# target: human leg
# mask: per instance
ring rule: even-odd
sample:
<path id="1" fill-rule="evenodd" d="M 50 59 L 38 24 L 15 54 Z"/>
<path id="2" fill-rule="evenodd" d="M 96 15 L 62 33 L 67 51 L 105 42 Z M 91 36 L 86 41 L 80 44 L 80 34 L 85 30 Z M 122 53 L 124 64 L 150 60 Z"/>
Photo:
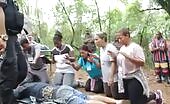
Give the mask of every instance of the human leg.
<path id="1" fill-rule="evenodd" d="M 169 83 L 168 79 L 169 75 L 168 62 L 163 62 L 160 64 L 162 71 L 162 78 L 164 78 L 164 81 L 169 84 Z"/>
<path id="2" fill-rule="evenodd" d="M 65 85 L 61 86 L 58 88 L 57 89 L 57 85 L 53 93 L 53 97 L 52 98 L 56 100 L 53 100 L 57 103 L 68 104 L 122 104 L 122 101 L 118 100 L 117 100 L 103 96 L 99 95 L 87 95 L 69 86 L 63 86 Z"/>
<path id="3" fill-rule="evenodd" d="M 86 103 L 89 104 L 106 104 L 108 103 L 100 102 L 102 101 L 92 100 L 87 100 Z"/>
<path id="4" fill-rule="evenodd" d="M 128 91 L 129 101 L 130 99 L 131 104 L 146 104 L 147 102 L 147 96 L 145 95 L 143 95 L 143 88 L 140 82 L 135 78 L 131 79 L 127 79 L 123 80 L 126 82 L 127 89 L 124 89 Z"/>
<path id="5" fill-rule="evenodd" d="M 62 84 L 63 80 L 63 73 L 56 72 L 52 83 L 55 85 L 62 85 L 63 83 Z"/>
<path id="6" fill-rule="evenodd" d="M 160 66 L 160 62 L 154 62 L 155 69 L 154 69 L 156 74 L 158 78 L 157 82 L 160 83 L 162 83 L 162 71 Z"/>
<path id="7" fill-rule="evenodd" d="M 128 98 L 127 93 L 119 93 L 118 90 L 118 82 L 114 82 L 111 86 L 113 87 L 111 87 L 111 91 L 113 98 L 114 98 L 118 100 L 122 99 L 127 100 Z M 126 88 L 125 87 L 125 89 L 126 89 Z"/>
<path id="8" fill-rule="evenodd" d="M 46 69 L 46 67 L 44 67 L 40 70 L 34 70 L 33 73 L 34 71 L 36 76 L 37 74 L 37 76 L 40 80 L 40 81 L 45 83 L 49 83 L 49 79 Z"/>
<path id="9" fill-rule="evenodd" d="M 75 76 L 75 74 L 73 73 L 64 73 L 63 80 L 63 85 L 67 85 L 72 87 L 73 85 L 74 80 Z"/>
<path id="10" fill-rule="evenodd" d="M 88 101 L 88 96 L 85 94 L 69 86 L 66 86 L 65 85 L 61 86 L 58 90 L 54 91 L 56 92 L 52 95 L 55 95 L 52 97 L 56 100 L 54 101 L 58 103 L 71 104 L 86 104 L 87 99 Z"/>
<path id="11" fill-rule="evenodd" d="M 163 100 L 162 91 L 161 90 L 157 90 L 154 92 L 150 92 L 149 96 L 147 100 L 147 102 L 149 102 L 153 100 L 157 103 L 155 104 L 163 104 Z"/>
<path id="12" fill-rule="evenodd" d="M 91 91 L 91 79 L 89 78 L 86 82 L 85 87 L 85 91 Z"/>
<path id="13" fill-rule="evenodd" d="M 95 78 L 95 81 L 94 88 L 93 92 L 98 93 L 103 93 L 104 92 L 103 81 L 101 78 Z"/>
<path id="14" fill-rule="evenodd" d="M 21 49 L 19 42 L 16 42 L 16 46 L 17 58 L 18 72 L 18 76 L 17 83 L 19 84 L 26 78 L 28 69 L 26 59 L 22 50 Z"/>
<path id="15" fill-rule="evenodd" d="M 2 97 L 2 103 L 0 104 L 17 104 L 16 101 L 16 99 L 13 92 L 13 89 L 4 89 L 1 95 Z"/>
<path id="16" fill-rule="evenodd" d="M 8 38 L 7 44 L 6 53 L 1 65 L 0 76 L 0 92 L 3 104 L 12 104 L 16 101 L 15 100 L 13 93 L 13 87 L 14 89 L 17 85 L 18 70 L 17 67 L 17 59 L 16 54 L 15 43 L 17 39 L 17 36 L 9 36 L 9 40 Z"/>
<path id="17" fill-rule="evenodd" d="M 110 86 L 109 87 L 107 82 L 102 83 L 104 84 L 104 92 L 107 97 L 112 97 Z"/>
<path id="18" fill-rule="evenodd" d="M 121 100 L 116 100 L 113 98 L 111 98 L 99 95 L 89 95 L 89 100 L 93 100 L 96 101 L 94 100 L 98 101 L 108 104 L 118 104 L 122 102 Z"/>

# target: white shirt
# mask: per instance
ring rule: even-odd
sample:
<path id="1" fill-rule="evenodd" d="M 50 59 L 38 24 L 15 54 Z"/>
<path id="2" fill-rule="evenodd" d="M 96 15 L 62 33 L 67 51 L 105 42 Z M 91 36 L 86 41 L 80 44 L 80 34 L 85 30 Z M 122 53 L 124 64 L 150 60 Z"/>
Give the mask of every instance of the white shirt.
<path id="1" fill-rule="evenodd" d="M 124 92 L 124 90 L 123 79 L 127 79 L 136 78 L 141 84 L 143 88 L 143 94 L 149 96 L 149 87 L 145 76 L 142 69 L 142 66 L 138 66 L 132 63 L 127 59 L 120 53 L 119 53 L 117 57 L 118 74 L 118 92 L 120 93 Z M 120 52 L 126 53 L 128 55 L 133 58 L 139 59 L 143 61 L 144 62 L 145 62 L 145 58 L 143 49 L 142 48 L 142 47 L 135 43 L 131 43 L 127 46 L 122 46 L 120 50 Z"/>
<path id="2" fill-rule="evenodd" d="M 100 55 L 101 67 L 103 78 L 103 82 L 108 82 L 109 80 L 110 74 L 112 71 L 112 67 L 111 66 L 112 62 L 110 62 L 114 60 L 113 59 L 109 54 L 108 56 L 108 51 L 110 51 L 116 54 L 118 53 L 118 51 L 115 46 L 109 43 L 104 47 L 106 48 L 100 48 Z"/>
<path id="3" fill-rule="evenodd" d="M 65 54 L 54 55 L 54 59 L 56 62 L 56 72 L 67 73 L 74 73 L 74 68 L 70 65 L 65 63 L 69 60 L 66 59 L 66 55 L 70 54 L 69 53 L 65 53 Z M 71 45 L 65 44 L 63 50 L 61 50 L 55 47 L 57 51 L 61 52 L 65 49 L 66 45 L 70 50 L 71 51 L 75 50 L 70 46 Z"/>
<path id="4" fill-rule="evenodd" d="M 118 72 L 119 71 L 123 70 L 122 71 L 124 75 L 126 74 L 136 72 L 134 71 L 139 70 L 143 67 L 139 66 L 137 66 L 124 57 L 122 54 L 118 54 L 117 59 Z M 145 58 L 144 53 L 142 47 L 135 43 L 131 43 L 127 46 L 123 46 L 120 48 L 120 52 L 126 53 L 128 55 L 133 58 L 139 59 L 145 62 Z"/>

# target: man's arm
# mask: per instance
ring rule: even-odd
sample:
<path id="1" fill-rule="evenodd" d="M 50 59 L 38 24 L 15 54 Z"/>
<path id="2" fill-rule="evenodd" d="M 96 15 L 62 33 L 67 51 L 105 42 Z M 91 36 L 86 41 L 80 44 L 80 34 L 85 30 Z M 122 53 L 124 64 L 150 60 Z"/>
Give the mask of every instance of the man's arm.
<path id="1" fill-rule="evenodd" d="M 40 58 L 41 52 L 40 53 L 41 49 L 40 45 L 37 45 L 34 47 L 35 51 L 35 55 L 32 62 L 30 63 L 32 64 L 36 64 L 37 63 L 37 59 Z"/>
<path id="2" fill-rule="evenodd" d="M 109 75 L 109 80 L 108 84 L 110 85 L 114 83 L 114 76 L 116 72 L 116 61 L 114 60 L 112 61 L 111 62 L 111 73 Z"/>
<path id="3" fill-rule="evenodd" d="M 5 15 L 2 7 L 0 5 L 0 33 L 2 34 L 6 34 L 5 23 Z"/>
<path id="4" fill-rule="evenodd" d="M 5 15 L 2 7 L 0 5 L 0 36 L 5 35 L 6 35 L 5 22 Z M 6 45 L 6 41 L 4 41 L 1 37 L 0 39 L 0 54 L 1 54 L 5 51 Z"/>

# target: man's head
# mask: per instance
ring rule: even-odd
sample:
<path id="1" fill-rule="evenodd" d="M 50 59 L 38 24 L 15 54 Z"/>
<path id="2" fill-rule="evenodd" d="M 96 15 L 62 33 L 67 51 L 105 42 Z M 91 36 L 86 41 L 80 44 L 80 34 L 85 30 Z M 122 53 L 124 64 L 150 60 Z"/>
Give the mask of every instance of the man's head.
<path id="1" fill-rule="evenodd" d="M 23 49 L 24 50 L 28 50 L 30 47 L 29 42 L 27 38 L 25 38 L 21 40 L 20 43 Z"/>
<path id="2" fill-rule="evenodd" d="M 107 34 L 104 32 L 101 32 L 97 33 L 94 37 L 94 41 L 96 46 L 101 47 L 105 46 L 105 45 L 107 42 Z"/>
<path id="3" fill-rule="evenodd" d="M 119 38 L 119 42 L 124 45 L 130 44 L 129 43 L 131 39 L 130 35 L 130 31 L 129 28 L 123 28 L 119 30 L 117 34 L 118 34 Z"/>
<path id="4" fill-rule="evenodd" d="M 56 31 L 53 38 L 54 45 L 58 48 L 61 48 L 62 44 L 62 37 L 63 39 L 61 32 L 57 31 Z"/>
<path id="5" fill-rule="evenodd" d="M 79 49 L 79 50 L 81 57 L 85 58 L 85 60 L 88 56 L 89 58 L 89 53 L 91 53 L 91 51 L 88 46 L 84 44 L 85 45 L 82 45 Z"/>
<path id="6" fill-rule="evenodd" d="M 159 30 L 156 35 L 157 39 L 161 39 L 162 38 L 162 34 Z"/>

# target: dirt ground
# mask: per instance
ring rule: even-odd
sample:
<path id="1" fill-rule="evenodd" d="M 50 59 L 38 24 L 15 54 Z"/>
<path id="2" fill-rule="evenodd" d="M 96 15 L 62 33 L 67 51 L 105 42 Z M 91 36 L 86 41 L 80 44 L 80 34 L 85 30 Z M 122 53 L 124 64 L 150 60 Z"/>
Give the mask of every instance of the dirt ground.
<path id="1" fill-rule="evenodd" d="M 147 77 L 149 84 L 150 90 L 153 91 L 158 90 L 158 89 L 162 90 L 163 94 L 163 100 L 164 104 L 170 104 L 170 84 L 164 83 L 157 83 L 156 80 L 156 76 L 154 75 L 154 71 L 152 70 L 144 70 L 145 74 Z M 84 82 L 86 81 L 88 77 L 87 73 L 82 70 L 78 71 L 74 71 L 76 72 L 76 78 L 74 79 L 79 80 L 80 80 Z M 52 78 L 53 72 L 54 74 L 55 65 L 52 65 L 51 68 L 50 67 L 50 66 L 48 67 L 52 70 L 48 70 L 49 72 L 49 74 Z M 95 94 L 93 93 L 85 92 L 84 88 L 80 88 L 77 90 L 80 90 L 85 93 L 90 94 Z M 150 102 L 149 104 L 155 104 L 154 102 Z M 127 104 L 129 104 L 128 102 Z"/>
<path id="2" fill-rule="evenodd" d="M 153 91 L 158 89 L 162 90 L 163 94 L 163 100 L 164 104 L 170 104 L 170 84 L 164 83 L 166 82 L 161 83 L 157 83 L 156 81 L 156 77 L 154 75 L 153 69 L 152 71 L 148 71 L 144 72 L 146 73 L 148 77 L 149 87 L 150 85 L 150 90 Z"/>
<path id="3" fill-rule="evenodd" d="M 170 97 L 170 85 L 169 85 L 165 83 L 161 83 L 161 84 L 156 82 L 156 76 L 155 78 L 154 73 L 151 69 L 151 71 L 145 71 L 145 73 L 147 76 L 150 88 L 151 91 L 154 91 L 158 89 L 162 90 L 163 94 L 163 98 L 165 98 L 163 100 L 164 104 L 170 104 L 170 99 L 169 101 Z M 87 78 L 87 74 L 83 71 L 79 71 L 77 72 L 76 73 L 76 79 L 81 79 L 79 80 L 85 81 Z M 86 93 L 89 94 L 95 94 L 93 93 L 85 92 L 83 88 L 78 89 L 81 90 L 81 91 Z M 156 104 L 154 102 L 150 102 L 149 104 Z"/>

